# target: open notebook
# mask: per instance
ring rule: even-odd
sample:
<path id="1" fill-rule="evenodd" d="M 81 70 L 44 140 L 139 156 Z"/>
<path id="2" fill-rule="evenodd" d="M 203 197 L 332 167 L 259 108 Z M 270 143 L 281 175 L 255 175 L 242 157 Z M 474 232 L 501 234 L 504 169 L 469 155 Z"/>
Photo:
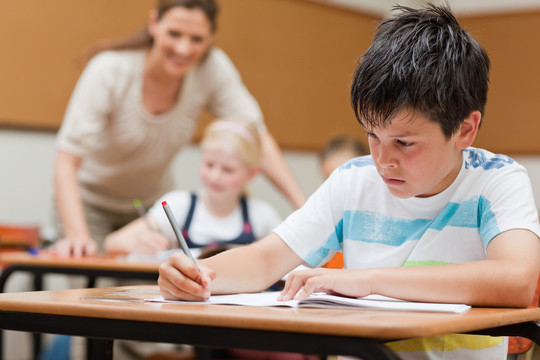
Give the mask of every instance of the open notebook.
<path id="1" fill-rule="evenodd" d="M 313 294 L 308 297 L 301 300 L 280 301 L 276 300 L 280 292 L 275 292 L 267 292 L 243 294 L 221 295 L 217 295 L 211 296 L 209 300 L 205 302 L 171 301 L 162 298 L 146 299 L 152 302 L 214 304 L 253 306 L 273 306 L 296 307 L 337 308 L 357 308 L 375 310 L 416 311 L 435 312 L 462 313 L 470 309 L 470 305 L 460 304 L 432 303 L 405 301 L 378 295 L 370 295 L 366 297 L 358 298 L 351 298 L 320 293 Z"/>

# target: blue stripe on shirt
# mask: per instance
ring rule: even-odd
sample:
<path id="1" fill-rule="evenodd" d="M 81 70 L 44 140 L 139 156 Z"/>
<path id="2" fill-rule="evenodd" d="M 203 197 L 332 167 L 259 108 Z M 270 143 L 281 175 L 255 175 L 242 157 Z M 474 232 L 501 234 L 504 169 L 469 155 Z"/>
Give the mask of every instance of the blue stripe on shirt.
<path id="1" fill-rule="evenodd" d="M 418 241 L 429 230 L 441 231 L 446 226 L 469 228 L 480 228 L 481 235 L 485 248 L 491 239 L 500 232 L 498 228 L 495 215 L 492 211 L 490 202 L 482 197 L 475 197 L 460 203 L 448 203 L 434 219 L 401 219 L 370 211 L 345 211 L 342 219 L 335 227 L 334 231 L 320 248 L 308 254 L 305 260 L 311 264 L 317 264 L 327 257 L 331 250 L 340 250 L 343 239 L 394 246 L 400 246 L 409 241 Z"/>

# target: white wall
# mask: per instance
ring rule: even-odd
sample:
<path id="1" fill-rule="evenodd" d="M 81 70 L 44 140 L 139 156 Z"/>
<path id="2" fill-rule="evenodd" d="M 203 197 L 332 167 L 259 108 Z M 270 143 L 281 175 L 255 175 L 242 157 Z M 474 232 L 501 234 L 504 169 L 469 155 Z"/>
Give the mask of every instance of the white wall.
<path id="1" fill-rule="evenodd" d="M 53 179 L 54 145 L 55 133 L 9 130 L 0 130 L 0 223 L 38 224 L 46 230 L 51 228 L 52 224 Z M 316 154 L 312 152 L 296 152 L 284 151 L 285 158 L 306 194 L 312 193 L 322 181 Z M 180 152 L 175 161 L 173 166 L 178 188 L 194 190 L 198 188 L 198 173 L 197 168 L 200 157 L 198 147 L 190 146 Z M 250 192 L 252 196 L 263 199 L 273 204 L 281 215 L 285 218 L 292 210 L 286 199 L 260 174 L 251 185 Z M 540 207 L 540 156 L 512 156 L 527 168 L 533 185 L 537 207 Z"/>

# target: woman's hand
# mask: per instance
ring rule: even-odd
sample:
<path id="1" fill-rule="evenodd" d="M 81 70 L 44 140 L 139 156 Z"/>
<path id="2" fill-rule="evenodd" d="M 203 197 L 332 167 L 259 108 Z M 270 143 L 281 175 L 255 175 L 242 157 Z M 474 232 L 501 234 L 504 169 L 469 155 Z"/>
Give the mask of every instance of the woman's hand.
<path id="1" fill-rule="evenodd" d="M 158 284 L 162 295 L 164 299 L 175 300 L 205 301 L 211 296 L 210 288 L 211 282 L 215 279 L 216 275 L 214 271 L 200 264 L 199 263 L 200 272 L 192 261 L 184 254 L 178 253 L 174 253 L 168 260 L 159 267 L 159 273 Z"/>
<path id="2" fill-rule="evenodd" d="M 95 254 L 97 250 L 97 245 L 95 241 L 89 237 L 84 237 L 70 238 L 66 237 L 56 241 L 48 250 L 53 254 L 63 257 L 68 257 L 72 256 L 75 257 L 90 256 Z"/>

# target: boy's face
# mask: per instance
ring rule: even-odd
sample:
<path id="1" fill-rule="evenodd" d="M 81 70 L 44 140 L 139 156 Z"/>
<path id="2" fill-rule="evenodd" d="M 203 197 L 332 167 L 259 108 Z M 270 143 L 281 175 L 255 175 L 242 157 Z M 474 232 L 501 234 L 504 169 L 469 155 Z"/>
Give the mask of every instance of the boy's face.
<path id="1" fill-rule="evenodd" d="M 401 111 L 386 128 L 368 128 L 368 143 L 373 160 L 379 174 L 393 195 L 400 198 L 419 197 L 428 197 L 439 193 L 446 189 L 454 180 L 460 171 L 462 160 L 461 149 L 456 142 L 458 135 L 454 135 L 448 140 L 444 135 L 439 125 L 425 117 L 406 111 Z"/>

